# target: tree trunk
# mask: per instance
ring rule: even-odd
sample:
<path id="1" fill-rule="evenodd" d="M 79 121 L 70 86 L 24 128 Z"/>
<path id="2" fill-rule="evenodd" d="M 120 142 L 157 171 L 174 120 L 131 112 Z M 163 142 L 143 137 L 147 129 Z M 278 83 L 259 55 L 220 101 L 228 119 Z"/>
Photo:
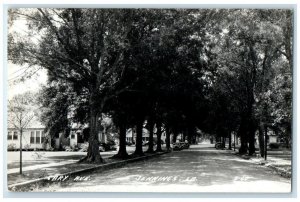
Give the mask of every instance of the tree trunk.
<path id="1" fill-rule="evenodd" d="M 135 129 L 136 128 L 132 127 L 132 143 L 135 144 L 136 140 L 134 139 Z"/>
<path id="2" fill-rule="evenodd" d="M 185 128 L 183 131 L 183 135 L 182 142 L 183 142 L 187 139 L 188 129 L 189 128 Z"/>
<path id="3" fill-rule="evenodd" d="M 261 122 L 259 126 L 259 143 L 260 153 L 261 157 L 264 157 L 264 148 L 265 150 L 264 143 L 264 124 Z"/>
<path id="4" fill-rule="evenodd" d="M 222 139 L 222 148 L 225 148 L 226 147 L 225 143 L 226 145 L 226 137 L 221 137 Z"/>
<path id="5" fill-rule="evenodd" d="M 166 129 L 166 147 L 169 152 L 171 148 L 170 145 L 170 131 L 168 127 L 166 127 L 165 131 Z"/>
<path id="6" fill-rule="evenodd" d="M 239 149 L 239 154 L 246 154 L 248 150 L 248 145 L 246 140 L 244 139 L 246 138 L 241 138 L 241 145 Z"/>
<path id="7" fill-rule="evenodd" d="M 252 130 L 249 132 L 249 148 L 248 155 L 252 155 L 255 154 L 255 130 L 250 129 Z"/>
<path id="8" fill-rule="evenodd" d="M 173 143 L 176 143 L 176 138 L 177 140 L 178 133 L 173 133 Z"/>
<path id="9" fill-rule="evenodd" d="M 98 117 L 99 119 L 98 113 L 93 110 L 93 107 L 91 107 L 90 117 L 90 121 L 89 125 L 90 129 L 90 134 L 88 142 L 89 142 L 89 145 L 86 157 L 80 160 L 80 162 L 97 163 L 102 163 L 104 162 L 100 154 L 99 148 L 98 135 Z M 92 106 L 93 106 L 94 105 L 89 105 Z"/>
<path id="10" fill-rule="evenodd" d="M 125 124 L 121 124 L 119 127 L 119 150 L 117 154 L 112 157 L 115 158 L 125 159 L 129 158 L 129 156 L 126 150 L 126 126 Z"/>
<path id="11" fill-rule="evenodd" d="M 268 134 L 267 136 L 268 128 L 265 124 L 264 129 L 264 134 L 265 132 L 264 139 L 264 157 L 266 161 L 267 159 L 267 146 L 268 140 L 267 142 L 268 138 Z"/>
<path id="12" fill-rule="evenodd" d="M 229 133 L 229 144 L 228 149 L 231 150 L 232 148 L 232 139 L 231 130 Z"/>
<path id="13" fill-rule="evenodd" d="M 249 149 L 248 154 L 251 155 L 255 154 L 255 139 L 256 125 L 252 119 L 251 121 L 249 131 Z"/>
<path id="14" fill-rule="evenodd" d="M 190 125 L 188 128 L 187 135 L 187 139 L 189 144 L 192 144 L 193 130 L 193 129 Z"/>
<path id="15" fill-rule="evenodd" d="M 246 154 L 248 152 L 247 135 L 246 126 L 244 120 L 242 120 L 238 133 L 240 134 L 238 135 L 241 139 L 241 145 L 239 149 L 239 154 Z"/>
<path id="16" fill-rule="evenodd" d="M 133 155 L 143 156 L 144 155 L 142 146 L 142 142 L 143 128 L 143 121 L 139 121 L 136 125 L 136 149 Z"/>
<path id="17" fill-rule="evenodd" d="M 286 128 L 286 135 L 285 133 L 286 137 L 285 140 L 286 138 L 286 147 L 288 148 L 292 148 L 292 141 L 291 128 L 291 124 L 288 124 Z"/>
<path id="18" fill-rule="evenodd" d="M 154 139 L 153 141 L 154 127 L 154 123 L 153 121 L 149 119 L 148 121 L 149 123 L 149 144 L 147 152 L 150 153 L 154 153 L 154 148 L 153 150 L 154 142 L 153 144 Z"/>
<path id="19" fill-rule="evenodd" d="M 291 41 L 293 33 L 293 25 L 292 27 L 293 21 L 293 16 L 292 11 L 288 10 L 286 12 L 286 18 L 287 20 L 284 27 L 283 26 L 284 39 L 285 55 L 289 63 L 291 74 L 293 71 L 293 54 L 292 45 Z"/>
<path id="20" fill-rule="evenodd" d="M 233 135 L 233 151 L 235 151 L 235 149 L 237 142 L 235 141 L 237 141 L 236 137 L 236 133 L 234 130 Z"/>
<path id="21" fill-rule="evenodd" d="M 157 122 L 156 124 L 157 132 L 156 131 L 157 137 L 157 147 L 156 152 L 160 152 L 162 151 L 161 144 L 161 137 L 162 133 L 161 126 L 162 126 L 161 122 Z"/>

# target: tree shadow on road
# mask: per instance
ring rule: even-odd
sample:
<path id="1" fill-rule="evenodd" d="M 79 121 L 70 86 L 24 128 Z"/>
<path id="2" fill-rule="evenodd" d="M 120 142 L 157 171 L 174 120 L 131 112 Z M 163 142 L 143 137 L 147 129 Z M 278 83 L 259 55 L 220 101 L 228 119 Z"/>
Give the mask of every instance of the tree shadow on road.
<path id="1" fill-rule="evenodd" d="M 248 160 L 242 159 L 228 152 L 221 152 L 215 153 L 216 150 L 204 149 L 200 152 L 195 152 L 195 150 L 185 150 L 178 152 L 173 152 L 150 160 L 129 164 L 124 167 L 119 168 L 102 172 L 95 172 L 88 174 L 91 180 L 83 182 L 75 182 L 71 180 L 60 184 L 57 188 L 58 189 L 65 187 L 84 187 L 86 188 L 90 186 L 101 185 L 113 186 L 114 185 L 125 185 L 129 186 L 133 185 L 162 186 L 162 190 L 164 185 L 190 185 L 202 187 L 204 186 L 221 185 L 231 184 L 241 182 L 253 182 L 265 179 L 276 182 L 287 182 L 287 180 L 273 174 L 272 170 L 249 162 Z"/>

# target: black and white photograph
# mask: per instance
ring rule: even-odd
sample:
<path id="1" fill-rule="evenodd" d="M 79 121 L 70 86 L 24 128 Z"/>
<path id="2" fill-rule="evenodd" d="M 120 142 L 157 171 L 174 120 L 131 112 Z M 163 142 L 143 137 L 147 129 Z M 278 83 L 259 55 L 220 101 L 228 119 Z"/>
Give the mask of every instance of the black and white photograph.
<path id="1" fill-rule="evenodd" d="M 41 192 L 170 193 L 291 193 L 293 176 L 293 117 L 294 27 L 295 11 L 294 7 L 246 8 L 193 8 L 165 8 L 126 8 L 65 7 L 49 6 L 13 7 L 7 8 L 7 112 L 4 139 L 4 146 L 7 168 L 5 173 L 8 192 Z"/>

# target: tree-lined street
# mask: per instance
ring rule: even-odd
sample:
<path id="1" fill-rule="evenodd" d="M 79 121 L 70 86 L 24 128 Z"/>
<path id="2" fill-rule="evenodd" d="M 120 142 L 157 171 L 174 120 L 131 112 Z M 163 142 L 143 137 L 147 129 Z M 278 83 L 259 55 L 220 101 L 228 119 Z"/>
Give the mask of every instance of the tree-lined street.
<path id="1" fill-rule="evenodd" d="M 133 159 L 147 159 L 147 155 L 156 158 L 100 173 L 87 173 L 89 181 L 80 183 L 69 180 L 60 187 L 54 184 L 44 190 L 56 191 L 179 191 L 220 192 L 288 192 L 291 188 L 290 180 L 278 176 L 266 167 L 261 167 L 241 158 L 257 159 L 266 165 L 276 158 L 276 151 L 285 151 L 279 165 L 291 167 L 292 135 L 293 21 L 294 9 L 143 9 L 65 8 L 10 8 L 8 12 L 8 61 L 24 70 L 10 83 L 21 83 L 32 77 L 42 68 L 46 73 L 47 81 L 36 93 L 29 92 L 14 96 L 9 102 L 9 124 L 8 139 L 12 143 L 8 149 L 20 151 L 20 174 L 14 178 L 22 179 L 22 150 L 22 135 L 25 130 L 28 144 L 25 149 L 38 150 L 78 152 L 72 157 L 67 154 L 61 159 L 77 160 L 79 168 L 105 165 L 108 155 L 112 161 L 127 162 Z M 28 115 L 37 117 L 43 126 L 38 128 L 30 127 L 22 121 Z M 29 96 L 33 98 L 19 106 L 19 99 L 24 100 Z M 113 150 L 117 146 L 117 151 L 109 154 L 103 151 Z M 14 148 L 15 140 L 20 140 L 19 146 Z M 232 155 L 232 146 L 237 152 L 238 156 Z M 272 151 L 268 163 L 268 150 Z M 210 140 L 211 145 L 201 144 Z M 152 154 L 162 154 L 169 152 L 161 157 Z M 30 166 L 30 162 L 25 162 L 25 167 Z M 65 167 L 62 171 L 68 170 L 67 162 Z"/>

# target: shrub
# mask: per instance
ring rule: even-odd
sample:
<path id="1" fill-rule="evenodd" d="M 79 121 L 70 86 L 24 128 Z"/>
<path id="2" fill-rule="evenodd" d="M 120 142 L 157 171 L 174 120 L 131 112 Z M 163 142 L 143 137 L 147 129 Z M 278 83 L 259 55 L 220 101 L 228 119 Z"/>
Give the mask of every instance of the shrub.
<path id="1" fill-rule="evenodd" d="M 9 143 L 7 150 L 10 151 L 15 151 L 16 149 L 16 145 L 12 143 L 10 145 Z"/>
<path id="2" fill-rule="evenodd" d="M 279 143 L 270 143 L 269 145 L 270 149 L 278 149 L 280 145 Z"/>
<path id="3" fill-rule="evenodd" d="M 89 144 L 88 145 L 88 141 L 87 143 L 83 143 L 79 145 L 77 146 L 79 146 L 79 150 L 77 151 L 83 152 L 87 152 Z"/>
<path id="4" fill-rule="evenodd" d="M 48 147 L 47 146 L 46 151 L 53 151 L 56 150 L 52 147 Z"/>
<path id="5" fill-rule="evenodd" d="M 23 150 L 28 151 L 31 149 L 29 144 L 28 144 L 24 145 L 25 146 L 21 149 Z"/>

